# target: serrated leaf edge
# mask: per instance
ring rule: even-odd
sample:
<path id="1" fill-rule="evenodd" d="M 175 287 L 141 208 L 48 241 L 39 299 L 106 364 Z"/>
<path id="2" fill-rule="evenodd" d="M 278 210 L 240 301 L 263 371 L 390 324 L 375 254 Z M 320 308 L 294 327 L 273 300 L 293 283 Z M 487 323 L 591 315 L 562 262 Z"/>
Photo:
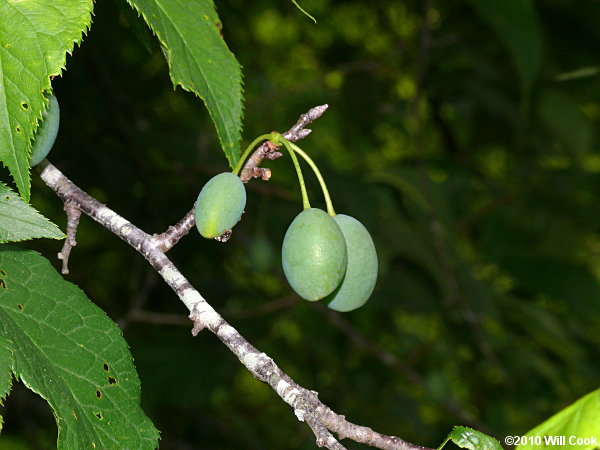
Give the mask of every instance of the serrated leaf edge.
<path id="1" fill-rule="evenodd" d="M 136 5 L 129 0 L 126 1 L 134 10 L 138 15 L 142 17 L 154 36 L 158 39 L 169 69 L 169 75 L 174 87 L 180 86 L 184 91 L 193 93 L 196 96 L 201 99 L 204 104 L 215 127 L 219 141 L 231 168 L 235 166 L 241 155 L 241 151 L 238 147 L 237 157 L 233 158 L 228 155 L 226 144 L 223 139 L 216 124 L 215 118 L 210 108 L 208 108 L 207 102 L 200 94 L 191 88 L 186 87 L 182 81 L 178 81 L 174 78 L 172 69 L 170 51 L 163 38 L 153 28 L 144 12 L 138 9 Z M 243 99 L 244 87 L 243 75 L 239 63 L 225 42 L 224 42 L 226 50 L 232 55 L 237 64 L 237 68 L 240 74 L 240 95 Z M 241 138 L 243 128 L 242 121 L 240 121 L 238 132 Z M 244 104 L 242 101 L 240 114 L 242 118 L 244 111 Z M 213 1 L 213 6 L 216 12 L 216 7 Z"/>
<path id="2" fill-rule="evenodd" d="M 47 218 L 36 209 L 24 200 L 22 196 L 18 196 L 19 200 L 23 202 L 37 213 L 41 219 L 45 221 L 49 224 L 55 227 L 63 236 L 43 236 L 27 238 L 17 239 L 9 239 L 5 240 L 0 238 L 0 244 L 4 244 L 12 242 L 20 242 L 41 238 L 53 239 L 60 240 L 66 238 L 66 235 L 61 231 L 59 226 Z M 0 182 L 0 187 L 4 187 L 14 194 L 14 191 L 8 186 L 1 181 Z"/>

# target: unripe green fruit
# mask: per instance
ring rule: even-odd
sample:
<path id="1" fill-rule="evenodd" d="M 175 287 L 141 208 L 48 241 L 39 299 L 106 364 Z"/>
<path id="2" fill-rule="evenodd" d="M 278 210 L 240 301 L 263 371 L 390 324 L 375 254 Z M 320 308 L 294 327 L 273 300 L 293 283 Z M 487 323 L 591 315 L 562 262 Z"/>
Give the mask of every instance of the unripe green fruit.
<path id="1" fill-rule="evenodd" d="M 319 300 L 328 295 L 339 285 L 345 273 L 347 261 L 347 254 L 345 240 L 341 230 L 332 217 L 322 210 L 314 208 L 310 208 L 301 212 L 290 225 L 284 238 L 282 249 L 282 260 L 284 272 L 289 283 L 296 293 L 306 300 L 313 301 Z"/>
<path id="2" fill-rule="evenodd" d="M 49 107 L 43 112 L 43 121 L 38 128 L 32 144 L 32 152 L 30 162 L 32 167 L 40 163 L 49 153 L 55 141 L 58 131 L 60 119 L 60 109 L 56 97 L 53 95 L 49 97 Z"/>
<path id="3" fill-rule="evenodd" d="M 231 230 L 240 219 L 245 207 L 246 201 L 246 194 L 245 187 L 239 177 L 230 172 L 226 172 L 217 175 L 212 178 L 205 184 L 200 193 L 195 205 L 195 220 L 196 226 L 201 235 L 206 238 L 216 238 Z"/>
<path id="4" fill-rule="evenodd" d="M 378 270 L 378 261 L 374 243 L 367 229 L 357 220 L 344 214 L 333 217 L 345 237 L 348 255 L 347 267 L 345 276 L 338 288 L 327 298 L 329 308 L 342 312 L 347 312 L 358 308 L 365 304 L 371 295 L 376 282 Z"/>

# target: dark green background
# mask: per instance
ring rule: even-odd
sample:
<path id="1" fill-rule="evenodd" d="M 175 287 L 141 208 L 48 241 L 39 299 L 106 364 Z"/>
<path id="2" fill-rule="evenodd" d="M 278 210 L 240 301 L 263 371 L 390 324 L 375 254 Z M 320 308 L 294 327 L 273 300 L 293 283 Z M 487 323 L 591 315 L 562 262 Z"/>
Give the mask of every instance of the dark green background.
<path id="1" fill-rule="evenodd" d="M 246 212 L 228 244 L 204 240 L 194 231 L 168 254 L 199 291 L 245 336 L 303 386 L 318 391 L 325 404 L 352 421 L 426 446 L 437 446 L 454 424 L 468 425 L 496 436 L 520 435 L 581 396 L 598 388 L 600 328 L 600 156 L 596 131 L 600 122 L 600 84 L 598 52 L 600 4 L 590 1 L 553 0 L 536 3 L 543 46 L 540 69 L 529 93 L 524 91 L 506 40 L 470 2 L 374 1 L 303 1 L 303 5 L 320 21 L 316 26 L 288 1 L 217 2 L 225 39 L 243 67 L 246 95 L 244 133 L 247 142 L 262 132 L 284 131 L 312 106 L 329 103 L 329 112 L 311 127 L 314 134 L 300 143 L 323 170 L 337 211 L 357 217 L 370 230 L 379 253 L 380 275 L 372 300 L 359 310 L 341 315 L 297 299 L 283 278 L 279 252 L 285 229 L 302 207 L 292 164 L 287 156 L 264 165 L 274 170 L 271 182 L 250 182 Z M 97 2 L 92 30 L 68 60 L 66 73 L 52 82 L 61 106 L 61 129 L 49 159 L 82 188 L 149 233 L 163 231 L 190 210 L 203 183 L 228 167 L 207 112 L 194 95 L 172 88 L 162 52 L 144 26 L 123 4 Z M 67 278 L 77 284 L 123 328 L 141 378 L 143 407 L 162 433 L 162 449 L 242 449 L 315 448 L 313 434 L 271 390 L 255 380 L 215 337 L 206 332 L 192 339 L 184 307 L 134 250 L 85 217 L 81 223 Z M 56 432 L 48 405 L 17 385 L 4 407 L 5 421 L 0 448 L 53 448 Z M 34 174 L 32 203 L 65 229 L 61 203 Z M 161 314 L 160 319 L 182 325 L 152 324 L 132 318 L 134 308 Z M 41 251 L 54 262 L 62 243 L 40 241 L 25 244 Z M 317 185 L 306 170 L 313 205 L 324 207 Z M 519 21 L 505 23 L 517 36 L 532 24 Z M 580 69 L 591 69 L 576 76 L 564 76 Z"/>

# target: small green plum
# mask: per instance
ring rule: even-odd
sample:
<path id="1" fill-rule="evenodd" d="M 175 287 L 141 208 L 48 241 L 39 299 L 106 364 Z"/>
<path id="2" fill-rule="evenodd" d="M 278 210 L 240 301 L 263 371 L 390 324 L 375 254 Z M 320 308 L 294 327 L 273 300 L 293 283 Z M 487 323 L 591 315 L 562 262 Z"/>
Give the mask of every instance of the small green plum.
<path id="1" fill-rule="evenodd" d="M 32 145 L 32 151 L 30 161 L 30 165 L 33 167 L 40 163 L 49 153 L 55 141 L 58 131 L 60 119 L 60 109 L 55 95 L 51 95 L 49 98 L 49 105 L 43 114 L 43 121 L 39 126 L 34 137 Z"/>
<path id="2" fill-rule="evenodd" d="M 347 254 L 345 239 L 340 228 L 330 215 L 322 210 L 315 208 L 308 208 L 301 212 L 290 225 L 285 235 L 282 248 L 282 262 L 285 275 L 291 286 L 298 295 L 306 300 L 313 301 L 319 300 L 330 294 L 340 283 L 346 270 Z"/>
<path id="3" fill-rule="evenodd" d="M 336 311 L 345 312 L 354 310 L 364 305 L 370 297 L 376 283 L 378 271 L 378 262 L 377 255 L 373 241 L 367 229 L 357 220 L 349 216 L 341 214 L 334 217 L 344 236 L 348 254 L 347 268 L 344 278 L 338 288 L 325 300 L 329 302 L 328 307 Z"/>
<path id="4" fill-rule="evenodd" d="M 201 235 L 206 238 L 217 238 L 232 229 L 239 221 L 246 205 L 246 192 L 244 184 L 237 176 L 230 172 L 226 172 L 217 175 L 210 179 L 203 187 L 199 195 L 195 204 L 195 220 L 196 226 Z"/>

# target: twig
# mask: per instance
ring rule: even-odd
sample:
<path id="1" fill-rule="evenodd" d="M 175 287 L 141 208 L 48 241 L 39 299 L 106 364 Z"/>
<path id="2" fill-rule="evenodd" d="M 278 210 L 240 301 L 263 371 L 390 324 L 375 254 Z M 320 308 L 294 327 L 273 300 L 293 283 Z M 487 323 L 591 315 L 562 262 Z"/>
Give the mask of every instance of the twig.
<path id="1" fill-rule="evenodd" d="M 67 217 L 67 236 L 61 250 L 58 254 L 57 258 L 63 260 L 61 274 L 69 274 L 68 264 L 71 251 L 73 247 L 77 245 L 76 238 L 76 234 L 81 214 L 81 212 L 77 206 L 71 202 L 65 202 L 64 207 Z"/>
<path id="2" fill-rule="evenodd" d="M 338 313 L 337 313 L 318 302 L 314 302 L 309 305 L 325 316 L 329 322 L 340 330 L 358 347 L 370 353 L 385 364 L 404 376 L 411 384 L 421 387 L 425 385 L 423 378 L 411 367 L 401 361 L 392 353 L 388 350 L 380 347 L 357 330 L 344 318 Z"/>
<path id="3" fill-rule="evenodd" d="M 406 442 L 396 437 L 383 435 L 368 428 L 350 423 L 318 400 L 317 393 L 301 387 L 279 368 L 271 358 L 254 347 L 213 308 L 179 271 L 157 244 L 156 238 L 146 233 L 80 189 L 55 167 L 47 161 L 41 164 L 41 178 L 63 201 L 76 203 L 80 210 L 133 247 L 147 259 L 152 266 L 175 292 L 190 312 L 190 318 L 194 325 L 191 333 L 195 335 L 205 327 L 217 336 L 252 374 L 257 379 L 267 384 L 293 409 L 299 421 L 308 421 L 311 427 L 317 434 L 317 443 L 336 450 L 343 448 L 332 435 L 325 435 L 318 422 L 328 430 L 336 433 L 342 438 L 347 438 L 383 449 L 417 450 L 424 448 Z"/>
<path id="4" fill-rule="evenodd" d="M 123 330 L 128 326 L 131 321 L 138 320 L 137 314 L 143 312 L 148 298 L 158 279 L 156 272 L 150 268 L 148 268 L 148 272 L 145 278 L 132 297 L 129 310 L 124 316 L 116 321 L 119 327 Z M 186 325 L 189 325 L 189 321 L 186 321 Z M 180 316 L 184 319 L 185 319 L 185 316 Z"/>
<path id="5" fill-rule="evenodd" d="M 316 437 L 316 442 L 319 447 L 325 447 L 331 450 L 346 450 L 346 447 L 340 444 L 324 425 L 320 422 L 318 417 L 313 414 L 308 414 L 304 417 L 306 422 L 312 430 Z"/>
<path id="6" fill-rule="evenodd" d="M 145 310 L 134 306 L 123 319 L 118 320 L 118 324 L 122 330 L 127 326 L 129 322 L 139 322 L 157 325 L 167 325 L 190 326 L 190 318 L 182 314 L 164 313 L 159 313 Z M 297 303 L 297 296 L 291 295 L 271 301 L 252 309 L 240 310 L 233 309 L 229 310 L 223 310 L 222 313 L 225 317 L 242 319 L 251 318 L 271 313 L 280 309 L 289 307 Z"/>
<path id="7" fill-rule="evenodd" d="M 164 233 L 154 236 L 158 247 L 164 252 L 169 250 L 178 243 L 181 238 L 188 234 L 195 224 L 194 209 L 192 209 L 175 225 L 168 228 Z"/>
<path id="8" fill-rule="evenodd" d="M 168 325 L 185 326 L 189 327 L 191 322 L 189 318 L 182 314 L 166 313 L 159 313 L 142 310 L 132 310 L 127 316 L 127 320 L 130 322 L 139 322 L 157 325 Z"/>
<path id="9" fill-rule="evenodd" d="M 261 178 L 266 181 L 270 178 L 271 174 L 270 169 L 257 167 L 265 159 L 273 160 L 283 155 L 277 151 L 278 147 L 270 141 L 266 141 L 257 148 L 248 159 L 240 173 L 240 179 L 245 183 L 254 178 Z M 166 232 L 154 236 L 156 245 L 164 252 L 169 250 L 184 236 L 188 233 L 194 225 L 194 210 L 192 209 L 175 226 L 170 226 Z M 294 142 L 304 138 L 310 134 L 312 130 L 305 128 L 310 124 L 321 116 L 327 109 L 329 105 L 326 104 L 311 108 L 308 112 L 301 115 L 296 123 L 287 131 L 283 133 L 283 137 L 288 140 Z"/>

